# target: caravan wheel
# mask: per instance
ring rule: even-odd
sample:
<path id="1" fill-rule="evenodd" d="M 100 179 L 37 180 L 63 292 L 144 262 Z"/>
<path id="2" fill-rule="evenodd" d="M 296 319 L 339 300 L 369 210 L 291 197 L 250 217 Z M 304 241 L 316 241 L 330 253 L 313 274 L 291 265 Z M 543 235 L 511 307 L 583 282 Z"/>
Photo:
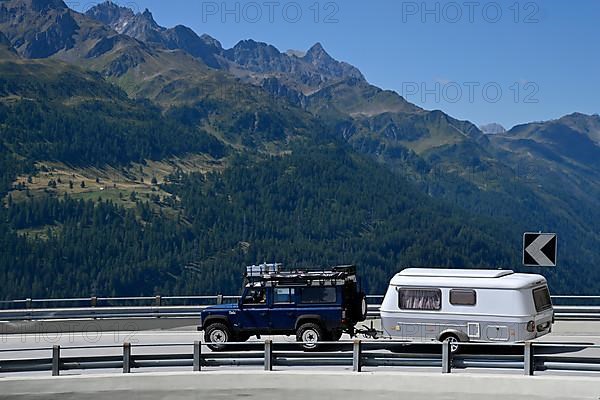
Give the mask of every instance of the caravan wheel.
<path id="1" fill-rule="evenodd" d="M 460 349 L 459 346 L 460 341 L 458 337 L 453 334 L 449 334 L 444 336 L 441 340 L 443 342 L 449 342 L 450 344 L 450 350 L 452 354 L 454 354 L 458 353 Z"/>

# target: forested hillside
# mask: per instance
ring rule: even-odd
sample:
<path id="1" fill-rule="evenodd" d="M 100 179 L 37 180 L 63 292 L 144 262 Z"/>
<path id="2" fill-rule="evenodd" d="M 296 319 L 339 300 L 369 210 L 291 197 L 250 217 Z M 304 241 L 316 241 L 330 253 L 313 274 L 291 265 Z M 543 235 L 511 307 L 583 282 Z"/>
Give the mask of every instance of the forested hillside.
<path id="1" fill-rule="evenodd" d="M 0 80 L 0 298 L 132 295 L 237 293 L 244 265 L 267 261 L 299 266 L 357 263 L 366 290 L 381 293 L 392 274 L 407 266 L 508 268 L 519 269 L 522 232 L 544 230 L 559 232 L 559 269 L 526 270 L 545 274 L 555 293 L 595 293 L 600 289 L 599 224 L 598 116 L 575 115 L 553 122 L 526 125 L 490 138 L 469 121 L 459 121 L 440 111 L 422 110 L 395 93 L 371 86 L 357 68 L 333 59 L 319 43 L 300 56 L 283 53 L 268 44 L 247 40 L 227 50 L 209 36 L 198 36 L 186 27 L 161 28 L 148 12 L 140 15 L 106 2 L 84 15 L 71 10 L 60 0 L 6 0 L 0 8 Z"/>
<path id="2" fill-rule="evenodd" d="M 333 143 L 295 149 L 290 156 L 274 157 L 257 162 L 244 156 L 236 157 L 225 173 L 179 175 L 165 189 L 181 198 L 179 217 L 169 219 L 140 200 L 135 209 L 126 210 L 106 201 L 91 202 L 46 198 L 12 204 L 7 211 L 8 229 L 3 229 L 0 269 L 3 282 L 13 283 L 3 288 L 6 298 L 28 292 L 35 296 L 87 295 L 94 293 L 125 295 L 160 293 L 208 293 L 237 291 L 244 265 L 258 261 L 275 261 L 306 266 L 354 263 L 359 264 L 365 287 L 370 291 L 381 292 L 390 276 L 401 266 L 435 265 L 452 267 L 503 266 L 516 264 L 516 248 L 505 242 L 514 232 L 491 221 L 469 217 L 421 194 L 411 185 L 380 166 Z M 33 229 L 41 233 L 36 241 L 15 233 Z"/>

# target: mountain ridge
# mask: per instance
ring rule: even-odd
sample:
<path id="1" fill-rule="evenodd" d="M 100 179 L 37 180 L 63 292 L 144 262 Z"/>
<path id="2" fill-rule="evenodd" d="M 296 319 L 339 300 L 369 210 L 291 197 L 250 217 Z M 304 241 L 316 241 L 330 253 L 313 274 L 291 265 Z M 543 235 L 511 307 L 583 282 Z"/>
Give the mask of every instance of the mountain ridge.
<path id="1" fill-rule="evenodd" d="M 303 223 L 319 232 L 319 239 L 307 234 L 302 245 L 320 255 L 331 240 L 343 251 L 361 243 L 361 258 L 381 284 L 386 278 L 376 262 L 384 263 L 386 275 L 410 257 L 442 266 L 470 265 L 468 255 L 494 266 L 501 261 L 515 264 L 522 231 L 543 229 L 560 232 L 565 244 L 562 269 L 549 273 L 552 284 L 583 291 L 585 285 L 572 270 L 594 274 L 600 216 L 596 205 L 599 197 L 596 153 L 597 117 L 575 114 L 550 122 L 518 127 L 502 135 L 486 135 L 471 122 L 457 120 L 439 110 L 422 110 L 396 93 L 369 84 L 362 74 L 333 59 L 319 43 L 301 56 L 283 53 L 268 44 L 245 39 L 229 50 L 208 35 L 200 36 L 184 27 L 164 28 L 157 25 L 149 11 L 136 14 L 119 9 L 103 14 L 97 9 L 91 13 L 116 27 L 69 9 L 57 0 L 11 0 L 0 3 L 2 14 L 10 16 L 0 27 L 22 59 L 1 59 L 5 74 L 0 76 L 4 96 L 0 102 L 1 129 L 5 129 L 0 146 L 0 167 L 12 174 L 1 179 L 15 197 L 15 214 L 26 215 L 36 210 L 30 196 L 53 197 L 56 187 L 71 192 L 35 163 L 49 160 L 80 167 L 87 158 L 97 167 L 105 164 L 136 182 L 130 163 L 139 162 L 142 175 L 145 163 L 158 162 L 172 166 L 169 157 L 187 154 L 205 159 L 203 175 L 192 176 L 174 167 L 160 176 L 167 182 L 147 189 L 148 208 L 134 191 L 117 198 L 115 189 L 110 200 L 136 209 L 134 217 L 160 225 L 160 219 L 151 219 L 153 213 L 178 222 L 172 228 L 186 230 L 207 201 L 214 202 L 204 221 L 196 221 L 192 233 L 170 236 L 180 240 L 187 235 L 206 239 L 182 247 L 216 250 L 203 256 L 246 262 L 245 254 L 272 260 L 280 247 L 302 249 L 290 243 L 294 226 Z M 363 169 L 370 171 L 361 178 L 388 186 L 402 181 L 402 187 L 422 200 L 425 210 L 418 211 L 413 201 L 407 211 L 400 206 L 395 209 L 409 221 L 426 219 L 429 211 L 444 240 L 433 244 L 409 229 L 400 232 L 382 222 L 384 213 L 370 219 L 368 201 L 385 211 L 374 186 L 366 197 L 353 192 L 360 183 L 349 178 Z M 362 226 L 344 217 L 333 189 L 341 185 L 351 195 L 343 199 L 361 198 Z M 479 231 L 481 221 L 503 229 L 503 239 L 484 228 L 481 233 L 502 248 L 495 253 L 469 235 L 461 242 L 461 231 Z M 199 39 L 209 46 L 216 68 L 183 48 Z M 274 187 L 286 187 L 276 198 L 252 196 L 252 191 L 267 193 Z M 28 226 L 24 216 L 8 229 L 41 229 L 45 226 Z M 523 163 L 541 169 L 535 176 L 522 176 Z M 40 217 L 52 232 L 61 230 L 52 220 Z M 284 228 L 277 223 L 291 215 L 290 203 L 298 206 Z M 251 184 L 240 178 L 248 172 L 257 178 Z M 440 226 L 448 215 L 452 234 Z M 169 43 L 169 28 L 182 42 Z M 236 197 L 235 186 L 247 188 L 241 197 Z M 248 243 L 260 243 L 261 250 L 248 250 Z M 481 253 L 498 255 L 497 259 L 474 256 Z M 187 196 L 185 206 L 176 200 L 181 193 Z M 235 210 L 226 206 L 230 200 L 239 202 Z M 306 196 L 296 188 L 304 187 L 314 195 Z M 211 174 L 230 173 L 225 181 Z M 170 265 L 181 265 L 182 259 L 171 258 Z M 79 112 L 90 128 L 77 122 Z M 96 197 L 110 196 L 110 186 Z M 393 202 L 393 193 L 386 191 L 386 202 Z M 46 123 L 41 129 L 31 115 Z M 205 223 L 215 224 L 210 232 L 205 231 Z M 350 207 L 344 212 L 358 214 L 357 209 Z M 218 271 L 219 283 L 228 280 Z M 421 253 L 424 248 L 438 259 Z M 330 221 L 331 214 L 339 217 L 336 223 Z M 230 192 L 222 198 L 223 186 Z M 436 204 L 444 204 L 442 214 Z"/>
<path id="2" fill-rule="evenodd" d="M 271 45 L 249 39 L 240 41 L 230 49 L 224 49 L 218 41 L 205 33 L 200 36 L 191 29 L 182 25 L 178 25 L 172 28 L 166 28 L 158 25 L 151 14 L 147 9 L 142 13 L 135 14 L 131 9 L 106 1 L 91 8 L 86 12 L 87 16 L 104 23 L 118 32 L 142 41 L 161 45 L 169 49 L 181 49 L 200 59 L 212 68 L 226 70 L 255 83 L 260 83 L 260 80 L 275 76 L 281 73 L 300 72 L 305 75 L 294 83 L 295 89 L 301 88 L 305 92 L 321 87 L 330 81 L 349 77 L 364 78 L 358 69 L 346 63 L 335 60 L 326 52 L 319 42 L 311 47 L 303 57 L 296 57 L 281 52 Z M 257 78 L 256 73 L 263 74 Z"/>

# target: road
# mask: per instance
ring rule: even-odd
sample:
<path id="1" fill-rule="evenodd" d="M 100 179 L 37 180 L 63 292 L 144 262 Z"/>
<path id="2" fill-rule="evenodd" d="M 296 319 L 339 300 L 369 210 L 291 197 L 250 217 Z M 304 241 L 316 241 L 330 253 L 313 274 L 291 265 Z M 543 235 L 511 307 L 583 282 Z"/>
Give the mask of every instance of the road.
<path id="1" fill-rule="evenodd" d="M 51 357 L 51 351 L 47 349 L 55 345 L 61 345 L 61 357 L 77 357 L 87 355 L 122 355 L 122 342 L 132 343 L 132 355 L 174 353 L 191 354 L 193 350 L 192 343 L 202 339 L 202 334 L 190 328 L 165 331 L 128 332 L 96 332 L 24 335 L 0 335 L 1 350 L 0 359 L 22 359 Z M 585 348 L 586 345 L 600 345 L 600 322 L 561 322 L 556 325 L 553 333 L 537 340 L 543 343 L 560 343 L 564 347 L 539 348 L 535 354 L 551 354 L 559 356 L 574 356 L 600 359 L 600 348 Z M 416 353 L 439 352 L 439 346 L 409 345 L 402 347 L 402 351 Z M 386 367 L 386 371 L 391 370 L 439 372 L 439 368 L 415 367 Z M 67 375 L 83 375 L 115 372 L 118 370 L 94 370 L 90 371 L 72 370 L 60 374 Z M 0 379 L 9 376 L 48 376 L 50 372 L 31 372 L 29 373 L 7 373 L 0 375 Z M 173 367 L 171 368 L 145 368 L 143 372 L 162 371 L 186 372 L 191 368 Z M 295 337 L 276 336 L 278 337 L 262 337 L 261 340 L 270 339 L 277 343 L 295 343 Z M 481 371 L 470 369 L 455 369 L 456 373 L 484 372 L 489 373 L 489 369 Z M 326 367 L 325 370 L 338 371 L 348 371 L 351 367 Z M 488 351 L 491 349 L 470 348 L 464 349 L 464 353 Z M 494 370 L 494 373 L 516 374 L 515 370 Z M 310 367 L 286 367 L 286 370 L 306 369 Z M 515 348 L 513 354 L 522 354 L 522 348 Z M 258 370 L 262 368 L 257 367 L 234 367 L 238 369 L 243 368 Z M 99 346 L 94 349 L 83 349 L 87 346 Z M 557 374 L 549 371 L 536 374 Z M 366 368 L 367 373 L 378 368 Z M 342 340 L 351 340 L 346 335 Z M 18 348 L 27 350 L 17 352 Z M 203 352 L 209 351 L 205 346 Z M 207 368 L 208 371 L 216 368 Z M 158 344 L 162 346 L 150 346 Z"/>
<path id="2" fill-rule="evenodd" d="M 271 372 L 238 371 L 221 372 L 144 374 L 136 375 L 112 375 L 88 377 L 52 378 L 11 378 L 0 380 L 0 399 L 39 400 L 51 398 L 56 400 L 84 398 L 88 400 L 108 400 L 124 398 L 151 400 L 213 399 L 222 400 L 241 398 L 248 400 L 334 400 L 393 399 L 430 400 L 477 400 L 481 399 L 492 400 L 597 400 L 600 393 L 600 380 L 596 378 L 576 377 L 545 377 L 505 376 L 500 379 L 497 375 L 443 375 L 439 373 L 415 372 L 400 373 L 386 372 L 356 374 L 343 372 L 301 371 Z"/>

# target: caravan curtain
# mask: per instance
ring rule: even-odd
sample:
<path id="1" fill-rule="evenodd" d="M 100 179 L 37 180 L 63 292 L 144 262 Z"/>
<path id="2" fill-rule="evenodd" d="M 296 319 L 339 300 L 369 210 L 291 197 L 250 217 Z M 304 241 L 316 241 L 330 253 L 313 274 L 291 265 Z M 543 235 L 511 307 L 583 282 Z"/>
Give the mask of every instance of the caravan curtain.
<path id="1" fill-rule="evenodd" d="M 399 289 L 399 305 L 400 309 L 419 310 L 432 310 L 437 311 L 441 309 L 441 290 L 425 289 Z"/>

